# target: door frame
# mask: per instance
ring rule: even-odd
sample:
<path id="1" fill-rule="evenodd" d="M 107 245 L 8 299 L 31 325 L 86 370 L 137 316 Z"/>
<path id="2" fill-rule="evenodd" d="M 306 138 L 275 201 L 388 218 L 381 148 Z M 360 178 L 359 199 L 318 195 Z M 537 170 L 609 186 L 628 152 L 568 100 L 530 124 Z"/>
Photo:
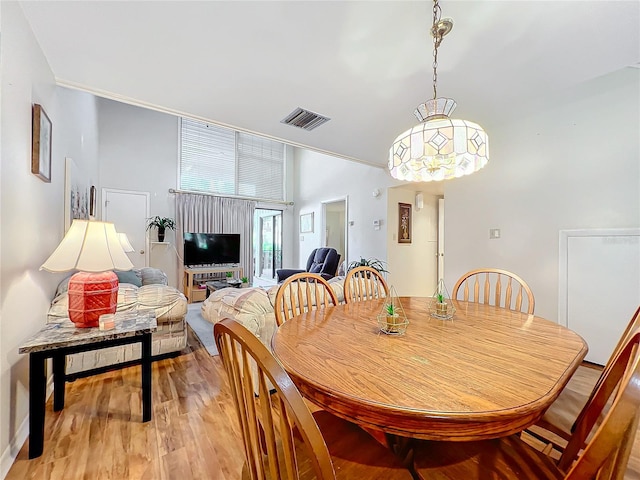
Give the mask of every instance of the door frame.
<path id="1" fill-rule="evenodd" d="M 345 262 L 348 266 L 348 252 L 349 240 L 348 236 L 349 216 L 349 195 L 344 196 L 322 201 L 321 202 L 321 228 L 320 232 L 321 238 L 321 246 L 326 246 L 326 219 L 327 205 L 334 203 L 343 202 L 344 204 L 345 215 L 344 224 L 344 250 L 340 263 Z"/>
<path id="2" fill-rule="evenodd" d="M 276 234 L 275 219 L 278 215 L 274 212 L 279 212 L 280 220 L 280 236 L 279 241 L 280 245 L 280 258 L 281 266 L 277 267 L 276 257 L 275 242 L 273 243 L 274 247 L 272 254 L 272 275 L 271 279 L 276 280 L 276 270 L 282 268 L 282 263 L 284 235 L 283 234 L 284 209 L 280 208 L 256 206 L 255 211 L 262 210 L 272 212 L 271 218 L 274 219 L 272 233 L 275 239 Z M 262 228 L 263 220 L 268 216 L 260 216 L 257 223 L 254 216 L 254 228 L 257 228 L 257 239 L 258 245 L 253 244 L 254 256 L 258 255 L 258 261 L 254 263 L 255 276 L 261 279 L 262 267 L 261 257 L 262 255 Z M 256 252 L 256 247 L 259 250 Z"/>

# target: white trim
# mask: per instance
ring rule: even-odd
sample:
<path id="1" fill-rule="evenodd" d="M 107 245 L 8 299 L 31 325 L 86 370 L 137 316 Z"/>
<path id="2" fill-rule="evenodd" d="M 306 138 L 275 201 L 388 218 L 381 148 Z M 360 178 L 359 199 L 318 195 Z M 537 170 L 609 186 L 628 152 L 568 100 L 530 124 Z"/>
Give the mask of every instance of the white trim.
<path id="1" fill-rule="evenodd" d="M 29 422 L 29 416 L 28 414 L 18 428 L 18 429 L 3 453 L 0 462 L 0 478 L 4 479 L 13 465 L 14 462 L 20 450 L 28 437 L 29 432 L 28 428 Z"/>
<path id="2" fill-rule="evenodd" d="M 559 274 L 558 283 L 559 287 L 558 298 L 558 323 L 564 326 L 568 326 L 568 261 L 568 248 L 569 238 L 574 237 L 607 236 L 640 236 L 640 228 L 621 228 L 617 229 L 590 229 L 560 230 L 559 235 Z"/>
<path id="3" fill-rule="evenodd" d="M 23 420 L 0 458 L 0 479 L 5 479 L 20 451 L 29 436 L 29 414 L 27 414 Z M 47 401 L 53 392 L 53 378 L 51 374 L 47 380 L 45 402 Z"/>
<path id="4" fill-rule="evenodd" d="M 345 265 L 348 265 L 348 250 L 349 242 L 348 238 L 349 228 L 348 230 L 349 222 L 349 195 L 344 195 L 346 196 L 338 197 L 333 199 L 321 201 L 321 217 L 320 236 L 321 234 L 320 243 L 322 247 L 326 246 L 326 205 L 331 203 L 344 202 L 345 211 L 344 238 L 344 248 L 345 250 L 343 256 L 340 261 L 342 262 L 346 262 Z"/>

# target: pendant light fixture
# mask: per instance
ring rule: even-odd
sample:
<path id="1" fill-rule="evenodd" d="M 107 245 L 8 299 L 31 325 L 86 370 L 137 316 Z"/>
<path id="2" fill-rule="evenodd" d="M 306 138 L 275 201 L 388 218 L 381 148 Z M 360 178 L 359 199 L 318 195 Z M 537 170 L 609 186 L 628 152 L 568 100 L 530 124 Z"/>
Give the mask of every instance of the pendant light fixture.
<path id="1" fill-rule="evenodd" d="M 414 113 L 421 123 L 398 136 L 390 149 L 388 166 L 391 176 L 400 180 L 420 182 L 437 181 L 460 177 L 476 172 L 487 164 L 489 156 L 488 137 L 480 125 L 469 121 L 449 118 L 457 103 L 451 98 L 437 98 L 437 78 L 438 50 L 443 38 L 453 28 L 453 21 L 448 18 L 441 19 L 441 11 L 438 0 L 433 1 L 433 23 L 431 29 L 434 44 L 433 59 L 433 98 L 418 106 Z"/>

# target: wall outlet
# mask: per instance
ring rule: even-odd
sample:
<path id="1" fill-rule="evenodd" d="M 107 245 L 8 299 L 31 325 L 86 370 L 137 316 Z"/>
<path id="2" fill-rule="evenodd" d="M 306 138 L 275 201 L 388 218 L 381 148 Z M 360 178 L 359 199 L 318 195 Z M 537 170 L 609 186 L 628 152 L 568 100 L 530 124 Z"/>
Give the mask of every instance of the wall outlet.
<path id="1" fill-rule="evenodd" d="M 500 229 L 496 229 L 490 229 L 489 232 L 489 238 L 492 239 L 497 239 L 501 238 L 501 234 Z"/>

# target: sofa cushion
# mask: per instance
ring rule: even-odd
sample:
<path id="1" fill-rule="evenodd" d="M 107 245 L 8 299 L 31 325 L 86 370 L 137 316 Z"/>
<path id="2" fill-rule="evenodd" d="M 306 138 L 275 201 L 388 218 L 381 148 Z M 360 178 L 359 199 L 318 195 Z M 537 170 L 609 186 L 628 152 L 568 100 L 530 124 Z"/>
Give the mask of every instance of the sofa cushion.
<path id="1" fill-rule="evenodd" d="M 118 278 L 119 283 L 125 283 L 134 285 L 138 287 L 142 287 L 142 279 L 132 270 L 127 271 L 115 271 Z"/>
<path id="2" fill-rule="evenodd" d="M 167 276 L 162 270 L 150 267 L 143 267 L 138 270 L 134 270 L 141 280 L 142 285 L 159 284 L 163 285 L 167 285 L 168 281 Z"/>
<path id="3" fill-rule="evenodd" d="M 154 309 L 158 324 L 180 320 L 185 317 L 187 310 L 187 301 L 183 294 L 173 287 L 156 284 L 139 287 L 131 284 L 119 283 L 116 312 L 120 312 L 136 309 Z M 68 317 L 68 293 L 66 292 L 55 297 L 48 311 L 48 316 L 59 318 Z"/>

